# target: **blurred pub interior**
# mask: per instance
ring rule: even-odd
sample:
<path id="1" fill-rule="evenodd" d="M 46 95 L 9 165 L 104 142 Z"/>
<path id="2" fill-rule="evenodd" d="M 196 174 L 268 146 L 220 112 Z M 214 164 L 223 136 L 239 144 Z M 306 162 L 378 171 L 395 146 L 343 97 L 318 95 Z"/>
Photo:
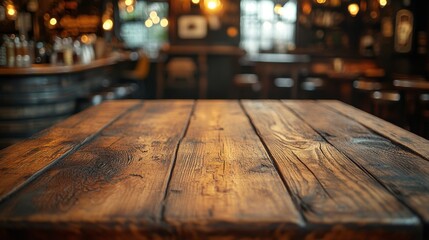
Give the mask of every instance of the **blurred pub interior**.
<path id="1" fill-rule="evenodd" d="M 240 98 L 285 99 L 337 99 L 380 117 L 424 137 L 429 138 L 429 54 L 428 50 L 429 14 L 429 1 L 411 0 L 171 0 L 45 0 L 1 0 L 0 15 L 1 46 L 0 53 L 0 148 L 10 145 L 76 113 L 106 100 L 130 98 L 182 98 L 235 99 Z"/>

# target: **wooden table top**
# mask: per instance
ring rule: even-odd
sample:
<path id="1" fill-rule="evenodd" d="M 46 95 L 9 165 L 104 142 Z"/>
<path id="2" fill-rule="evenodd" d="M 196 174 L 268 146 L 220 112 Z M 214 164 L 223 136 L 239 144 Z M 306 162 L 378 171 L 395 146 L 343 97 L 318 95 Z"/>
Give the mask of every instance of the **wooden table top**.
<path id="1" fill-rule="evenodd" d="M 338 101 L 268 100 L 155 100 L 151 101 L 126 100 L 107 102 L 82 112 L 27 140 L 0 151 L 0 239 L 30 238 L 35 239 L 73 239 L 78 238 L 101 239 L 136 239 L 159 238 L 203 239 L 219 238 L 228 239 L 252 238 L 331 239 L 428 239 L 429 211 L 429 141 Z"/>

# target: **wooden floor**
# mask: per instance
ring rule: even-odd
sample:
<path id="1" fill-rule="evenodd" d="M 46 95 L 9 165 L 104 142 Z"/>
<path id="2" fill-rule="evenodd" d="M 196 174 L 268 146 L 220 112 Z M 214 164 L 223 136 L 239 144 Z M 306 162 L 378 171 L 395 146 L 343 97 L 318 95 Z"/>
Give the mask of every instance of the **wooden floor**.
<path id="1" fill-rule="evenodd" d="M 429 239 L 429 141 L 338 101 L 262 100 L 170 100 L 148 101 L 128 100 L 107 102 L 78 114 L 30 139 L 0 151 L 0 239 L 73 239 L 78 238 L 101 239 L 145 239 L 162 238 L 201 239 L 274 239 Z"/>

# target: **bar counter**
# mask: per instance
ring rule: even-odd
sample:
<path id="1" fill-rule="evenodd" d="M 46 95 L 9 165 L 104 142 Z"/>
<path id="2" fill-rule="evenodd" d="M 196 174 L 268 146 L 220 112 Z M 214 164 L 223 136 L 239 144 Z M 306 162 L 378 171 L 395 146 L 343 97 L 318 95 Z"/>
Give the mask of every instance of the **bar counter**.
<path id="1" fill-rule="evenodd" d="M 428 239 L 429 215 L 429 141 L 339 101 L 269 100 L 156 100 L 151 101 L 125 100 L 107 102 L 79 113 L 20 143 L 0 151 L 0 239 L 7 239 L 84 239 L 335 239 Z"/>
<path id="2" fill-rule="evenodd" d="M 120 54 L 94 60 L 90 63 L 86 64 L 63 65 L 39 64 L 34 64 L 30 67 L 26 68 L 0 68 L 0 77 L 7 76 L 14 76 L 19 75 L 17 76 L 28 75 L 41 75 L 74 73 L 79 72 L 85 71 L 97 68 L 108 66 L 115 64 L 124 59 Z"/>
<path id="3" fill-rule="evenodd" d="M 77 100 L 88 96 L 95 91 L 109 84 L 119 78 L 120 71 L 116 70 L 121 68 L 120 65 L 130 59 L 124 54 L 117 54 L 95 60 L 87 64 L 77 64 L 69 66 L 61 65 L 36 64 L 28 68 L 0 68 L 0 148 L 8 145 L 50 126 L 54 123 L 64 119 L 77 111 L 78 107 Z"/>

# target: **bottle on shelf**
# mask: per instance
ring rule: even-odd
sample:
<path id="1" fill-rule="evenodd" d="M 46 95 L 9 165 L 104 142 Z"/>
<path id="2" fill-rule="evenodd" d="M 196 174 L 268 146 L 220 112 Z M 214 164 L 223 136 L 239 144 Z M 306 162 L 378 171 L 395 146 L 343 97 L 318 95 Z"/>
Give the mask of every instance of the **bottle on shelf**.
<path id="1" fill-rule="evenodd" d="M 7 45 L 6 47 L 8 37 L 7 35 L 3 35 L 2 38 L 2 44 L 0 46 L 0 67 L 6 67 L 7 65 Z"/>
<path id="2" fill-rule="evenodd" d="M 11 35 L 6 41 L 7 53 L 7 66 L 10 67 L 14 67 L 15 65 L 15 46 L 14 41 L 15 35 Z"/>
<path id="3" fill-rule="evenodd" d="M 21 41 L 20 46 L 21 44 L 21 54 L 22 58 L 21 67 L 30 67 L 32 62 L 31 60 L 30 51 L 29 43 L 26 39 L 24 35 L 22 35 L 20 41 Z"/>

